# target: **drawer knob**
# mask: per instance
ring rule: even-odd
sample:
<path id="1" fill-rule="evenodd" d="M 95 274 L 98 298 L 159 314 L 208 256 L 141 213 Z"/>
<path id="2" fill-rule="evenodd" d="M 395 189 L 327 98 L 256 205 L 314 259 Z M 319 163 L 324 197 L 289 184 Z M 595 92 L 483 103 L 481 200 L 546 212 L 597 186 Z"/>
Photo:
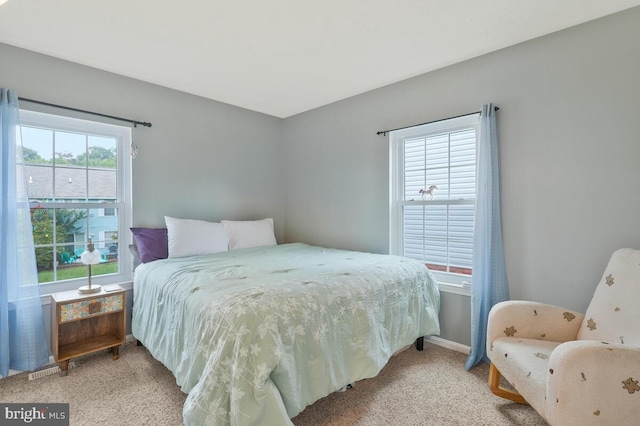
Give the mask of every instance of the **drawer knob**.
<path id="1" fill-rule="evenodd" d="M 102 303 L 97 301 L 93 302 L 88 305 L 88 310 L 90 315 L 97 314 L 95 313 L 100 313 L 102 310 Z"/>

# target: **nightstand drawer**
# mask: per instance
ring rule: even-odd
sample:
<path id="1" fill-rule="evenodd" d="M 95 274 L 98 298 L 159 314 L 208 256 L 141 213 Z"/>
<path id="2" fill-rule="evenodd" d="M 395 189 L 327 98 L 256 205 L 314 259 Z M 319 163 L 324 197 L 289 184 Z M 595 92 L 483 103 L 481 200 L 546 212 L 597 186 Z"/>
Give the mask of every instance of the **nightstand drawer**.
<path id="1" fill-rule="evenodd" d="M 60 317 L 59 322 L 62 323 L 79 319 L 91 317 L 111 312 L 115 312 L 123 310 L 124 306 L 124 293 L 114 295 L 64 304 L 60 305 Z"/>

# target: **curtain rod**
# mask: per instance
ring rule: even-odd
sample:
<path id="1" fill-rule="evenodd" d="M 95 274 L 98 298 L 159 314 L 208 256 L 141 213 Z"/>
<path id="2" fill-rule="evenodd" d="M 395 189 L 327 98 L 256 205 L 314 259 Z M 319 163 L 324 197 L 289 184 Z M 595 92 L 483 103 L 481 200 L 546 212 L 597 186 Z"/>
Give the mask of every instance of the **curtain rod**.
<path id="1" fill-rule="evenodd" d="M 43 105 L 58 108 L 99 116 L 109 118 L 120 121 L 128 122 L 133 124 L 135 128 L 139 124 L 146 127 L 150 127 L 153 125 L 148 122 L 143 122 L 131 119 L 123 118 L 95 112 L 64 106 L 32 99 L 25 98 L 19 97 L 19 101 L 21 101 Z"/>
<path id="2" fill-rule="evenodd" d="M 412 125 L 394 129 L 388 130 L 378 131 L 376 135 L 381 135 L 386 136 L 387 133 L 394 131 L 401 130 L 414 127 L 430 124 L 447 120 L 458 118 L 481 113 L 481 111 L 477 111 L 473 112 L 451 117 L 442 119 L 434 120 L 429 122 Z M 497 111 L 501 108 L 497 107 L 494 107 L 494 111 Z"/>

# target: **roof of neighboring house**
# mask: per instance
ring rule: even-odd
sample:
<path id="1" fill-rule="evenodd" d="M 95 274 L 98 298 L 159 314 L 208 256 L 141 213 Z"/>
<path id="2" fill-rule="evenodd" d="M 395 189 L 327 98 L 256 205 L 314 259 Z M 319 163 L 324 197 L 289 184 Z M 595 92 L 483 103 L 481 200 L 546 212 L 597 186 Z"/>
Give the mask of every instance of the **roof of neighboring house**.
<path id="1" fill-rule="evenodd" d="M 25 165 L 25 177 L 28 183 L 28 192 L 30 200 L 39 199 L 52 199 L 55 195 L 56 199 L 96 199 L 105 200 L 116 199 L 116 169 L 90 168 L 67 166 L 58 166 L 54 168 L 50 165 Z M 55 194 L 53 190 L 53 175 L 55 169 Z"/>

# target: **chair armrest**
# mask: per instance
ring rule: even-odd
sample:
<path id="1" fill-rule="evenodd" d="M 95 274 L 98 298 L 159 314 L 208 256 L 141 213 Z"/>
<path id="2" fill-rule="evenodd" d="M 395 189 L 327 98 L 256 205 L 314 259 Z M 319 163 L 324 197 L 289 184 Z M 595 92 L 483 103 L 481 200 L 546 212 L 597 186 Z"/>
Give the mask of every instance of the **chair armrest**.
<path id="1" fill-rule="evenodd" d="M 579 340 L 561 344 L 551 353 L 548 365 L 545 416 L 551 425 L 631 424 L 640 418 L 640 347 L 594 341 Z"/>
<path id="2" fill-rule="evenodd" d="M 499 337 L 527 338 L 561 342 L 575 340 L 584 315 L 580 313 L 556 306 L 534 302 L 522 301 L 505 301 L 494 305 L 489 313 L 487 331 L 487 351 L 490 351 L 492 342 Z"/>

